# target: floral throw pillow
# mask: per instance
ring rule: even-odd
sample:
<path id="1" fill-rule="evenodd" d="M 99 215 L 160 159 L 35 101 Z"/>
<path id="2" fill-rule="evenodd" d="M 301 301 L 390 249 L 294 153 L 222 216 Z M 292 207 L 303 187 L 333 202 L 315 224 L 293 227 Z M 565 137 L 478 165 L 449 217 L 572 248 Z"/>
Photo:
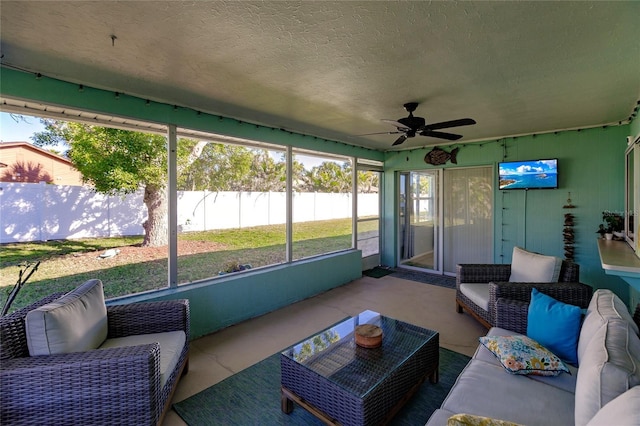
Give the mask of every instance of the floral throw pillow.
<path id="1" fill-rule="evenodd" d="M 484 346 L 496 356 L 502 365 L 509 373 L 523 375 L 527 375 L 556 376 L 564 372 L 571 374 L 567 367 L 558 357 L 534 340 L 524 335 L 515 335 L 513 336 L 488 336 L 480 337 L 479 340 Z"/>

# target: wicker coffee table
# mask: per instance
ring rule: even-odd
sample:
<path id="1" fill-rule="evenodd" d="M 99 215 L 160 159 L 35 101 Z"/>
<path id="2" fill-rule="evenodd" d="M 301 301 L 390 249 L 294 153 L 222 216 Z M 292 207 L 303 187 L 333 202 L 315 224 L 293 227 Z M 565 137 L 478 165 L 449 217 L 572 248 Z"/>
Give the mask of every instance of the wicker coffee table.
<path id="1" fill-rule="evenodd" d="M 364 311 L 356 317 L 347 319 L 308 338 L 281 353 L 281 376 L 282 410 L 286 413 L 291 413 L 295 402 L 328 424 L 353 425 L 378 425 L 387 423 L 428 377 L 432 383 L 438 383 L 439 333 L 384 316 L 372 311 Z M 355 327 L 362 324 L 373 324 L 382 328 L 383 334 L 382 346 L 372 349 L 360 347 L 355 344 L 354 333 Z"/>

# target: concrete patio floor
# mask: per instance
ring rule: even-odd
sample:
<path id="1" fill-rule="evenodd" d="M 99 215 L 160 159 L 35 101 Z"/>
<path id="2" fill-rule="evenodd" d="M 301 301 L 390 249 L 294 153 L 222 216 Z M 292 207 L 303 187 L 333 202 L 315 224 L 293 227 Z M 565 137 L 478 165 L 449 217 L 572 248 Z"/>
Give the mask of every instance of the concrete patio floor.
<path id="1" fill-rule="evenodd" d="M 440 335 L 440 346 L 471 356 L 478 344 L 478 337 L 486 334 L 486 330 L 469 315 L 455 313 L 455 290 L 387 276 L 378 279 L 365 276 L 354 281 L 316 296 L 197 339 L 191 342 L 189 373 L 180 380 L 172 402 L 177 402 L 203 390 L 322 329 L 335 323 L 347 316 L 353 316 L 365 310 L 371 310 L 396 319 L 438 331 Z M 174 410 L 169 410 L 162 425 L 169 426 L 186 425 Z"/>

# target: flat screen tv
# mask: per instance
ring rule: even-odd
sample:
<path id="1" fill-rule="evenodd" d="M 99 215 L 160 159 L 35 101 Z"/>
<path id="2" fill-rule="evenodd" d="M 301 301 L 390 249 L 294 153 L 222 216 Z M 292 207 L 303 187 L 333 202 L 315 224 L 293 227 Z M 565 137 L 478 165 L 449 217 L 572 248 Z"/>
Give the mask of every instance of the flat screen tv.
<path id="1" fill-rule="evenodd" d="M 499 180 L 499 190 L 532 189 L 554 189 L 558 188 L 558 173 L 557 169 L 558 159 L 540 159 L 537 160 L 501 162 L 498 164 Z"/>

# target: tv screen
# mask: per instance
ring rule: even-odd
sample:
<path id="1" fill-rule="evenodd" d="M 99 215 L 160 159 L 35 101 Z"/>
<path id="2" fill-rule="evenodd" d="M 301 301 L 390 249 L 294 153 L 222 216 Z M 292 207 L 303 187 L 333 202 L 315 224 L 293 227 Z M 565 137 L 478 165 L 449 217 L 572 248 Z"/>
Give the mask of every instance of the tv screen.
<path id="1" fill-rule="evenodd" d="M 499 190 L 524 189 L 554 189 L 558 188 L 557 159 L 542 159 L 538 160 L 502 162 L 498 163 L 499 179 Z"/>

